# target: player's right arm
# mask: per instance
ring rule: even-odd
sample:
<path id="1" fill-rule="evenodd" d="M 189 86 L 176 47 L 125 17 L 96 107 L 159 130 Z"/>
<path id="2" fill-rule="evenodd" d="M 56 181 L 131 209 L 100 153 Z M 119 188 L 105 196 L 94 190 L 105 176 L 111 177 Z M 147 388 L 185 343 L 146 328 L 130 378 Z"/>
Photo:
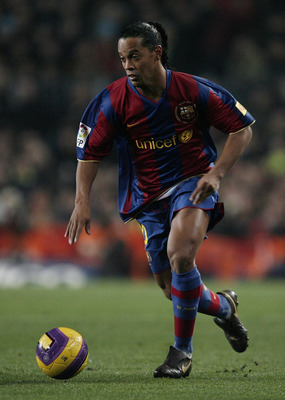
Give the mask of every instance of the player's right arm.
<path id="1" fill-rule="evenodd" d="M 97 174 L 98 168 L 98 163 L 90 161 L 91 162 L 85 162 L 79 161 L 78 164 L 76 174 L 76 187 L 75 206 L 71 216 L 65 233 L 65 237 L 67 237 L 70 245 L 78 240 L 84 227 L 87 234 L 90 234 L 91 230 L 91 219 L 90 198 L 90 194 L 92 186 Z"/>

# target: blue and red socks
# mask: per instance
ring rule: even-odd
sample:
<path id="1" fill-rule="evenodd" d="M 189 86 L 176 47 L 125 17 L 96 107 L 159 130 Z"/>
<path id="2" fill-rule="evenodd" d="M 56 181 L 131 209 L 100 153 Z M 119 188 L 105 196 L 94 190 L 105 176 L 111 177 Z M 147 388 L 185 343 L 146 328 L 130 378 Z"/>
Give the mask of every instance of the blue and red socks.
<path id="1" fill-rule="evenodd" d="M 215 293 L 206 287 L 203 283 L 198 269 L 196 267 L 188 272 L 180 274 L 174 273 L 172 270 L 172 282 L 171 291 L 174 316 L 174 347 L 179 350 L 191 355 L 193 351 L 192 339 L 197 313 L 198 311 L 202 313 L 218 317 L 224 319 L 230 318 L 231 314 L 231 308 L 229 302 L 222 296 Z"/>
<path id="2" fill-rule="evenodd" d="M 198 310 L 198 312 L 205 314 L 214 316 L 219 318 L 226 319 L 230 318 L 231 314 L 231 308 L 229 303 L 226 298 L 214 292 L 209 289 L 202 283 L 202 288 L 200 300 Z"/>
<path id="3" fill-rule="evenodd" d="M 202 289 L 200 274 L 196 267 L 190 271 L 185 273 L 179 274 L 172 272 L 172 285 L 171 289 L 174 317 L 174 347 L 179 350 L 184 352 L 190 355 L 193 352 L 192 341 L 193 332 L 196 318 Z"/>

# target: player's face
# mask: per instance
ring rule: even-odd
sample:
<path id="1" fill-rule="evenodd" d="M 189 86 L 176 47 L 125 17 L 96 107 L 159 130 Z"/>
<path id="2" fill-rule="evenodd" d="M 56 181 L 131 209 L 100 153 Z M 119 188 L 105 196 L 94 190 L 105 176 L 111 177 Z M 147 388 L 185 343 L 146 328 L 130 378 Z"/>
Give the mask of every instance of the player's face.
<path id="1" fill-rule="evenodd" d="M 118 52 L 124 69 L 126 73 L 132 84 L 136 87 L 140 87 L 142 88 L 151 85 L 156 76 L 157 66 L 160 59 L 159 54 L 159 49 L 154 51 L 150 51 L 147 47 L 142 46 L 141 41 L 143 40 L 140 38 L 134 38 L 130 37 L 125 39 L 120 39 L 118 43 Z"/>

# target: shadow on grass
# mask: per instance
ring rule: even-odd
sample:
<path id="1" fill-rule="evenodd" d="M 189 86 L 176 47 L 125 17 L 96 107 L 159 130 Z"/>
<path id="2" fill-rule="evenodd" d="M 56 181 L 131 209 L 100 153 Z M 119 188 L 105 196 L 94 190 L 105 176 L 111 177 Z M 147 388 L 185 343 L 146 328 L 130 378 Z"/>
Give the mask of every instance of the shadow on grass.
<path id="1" fill-rule="evenodd" d="M 42 377 L 37 374 L 34 376 L 26 375 L 24 374 L 20 377 L 12 373 L 6 373 L 0 372 L 0 387 L 6 386 L 21 385 L 56 385 L 63 384 L 68 385 L 105 384 L 103 385 L 110 384 L 139 383 L 141 384 L 145 382 L 146 383 L 153 379 L 152 374 L 146 375 L 141 372 L 134 373 L 134 372 L 125 373 L 123 372 L 101 372 L 103 371 L 91 372 L 91 373 L 86 371 L 84 375 L 75 377 L 67 380 L 59 380 L 48 377 L 42 376 Z"/>
<path id="2" fill-rule="evenodd" d="M 104 385 L 137 384 L 148 384 L 151 382 L 165 382 L 165 379 L 154 379 L 151 371 L 147 372 L 142 370 L 130 371 L 125 370 L 117 371 L 111 370 L 107 371 L 101 368 L 99 369 L 87 368 L 83 373 L 68 380 L 61 380 L 53 379 L 41 373 L 32 374 L 31 372 L 27 373 L 11 371 L 0 371 L 0 386 L 27 385 L 58 385 L 62 384 L 70 386 L 75 385 L 81 385 L 100 384 Z M 224 368 L 213 371 L 213 378 L 220 379 L 222 375 L 224 380 L 232 380 L 250 377 L 255 370 L 258 369 L 259 363 L 255 361 L 250 361 L 234 369 L 228 368 Z M 198 380 L 210 379 L 209 375 L 204 373 L 199 373 L 197 372 L 192 374 L 187 380 L 191 380 L 191 378 Z"/>

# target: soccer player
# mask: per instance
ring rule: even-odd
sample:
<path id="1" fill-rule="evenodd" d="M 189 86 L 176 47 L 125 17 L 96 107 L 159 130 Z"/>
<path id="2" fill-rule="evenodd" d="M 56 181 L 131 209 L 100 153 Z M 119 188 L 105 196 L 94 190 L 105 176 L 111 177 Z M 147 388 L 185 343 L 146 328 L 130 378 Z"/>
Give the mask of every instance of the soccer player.
<path id="1" fill-rule="evenodd" d="M 214 316 L 215 323 L 224 330 L 225 336 L 235 351 L 242 352 L 246 350 L 248 343 L 247 331 L 239 319 L 237 311 L 237 294 L 229 289 L 215 294 L 203 284 L 195 259 L 206 234 L 223 216 L 223 204 L 218 202 L 218 192 L 220 181 L 241 155 L 251 139 L 254 119 L 249 113 L 227 90 L 216 84 L 200 77 L 168 69 L 167 34 L 159 23 L 134 22 L 122 32 L 118 42 L 118 51 L 126 76 L 110 84 L 95 97 L 88 106 L 81 120 L 77 140 L 77 152 L 78 164 L 76 176 L 76 191 L 75 206 L 65 233 L 71 245 L 78 240 L 83 229 L 90 235 L 90 191 L 98 170 L 99 162 L 110 153 L 113 143 L 116 142 L 119 159 L 119 178 L 118 201 L 120 214 L 125 223 L 135 218 L 139 223 L 143 234 L 148 260 L 155 279 L 167 298 L 172 299 L 174 318 L 174 341 L 165 360 L 154 372 L 154 377 L 178 378 L 188 376 L 192 366 L 192 338 L 197 311 Z M 222 152 L 217 160 L 216 149 L 210 134 L 211 125 L 228 135 Z"/>

